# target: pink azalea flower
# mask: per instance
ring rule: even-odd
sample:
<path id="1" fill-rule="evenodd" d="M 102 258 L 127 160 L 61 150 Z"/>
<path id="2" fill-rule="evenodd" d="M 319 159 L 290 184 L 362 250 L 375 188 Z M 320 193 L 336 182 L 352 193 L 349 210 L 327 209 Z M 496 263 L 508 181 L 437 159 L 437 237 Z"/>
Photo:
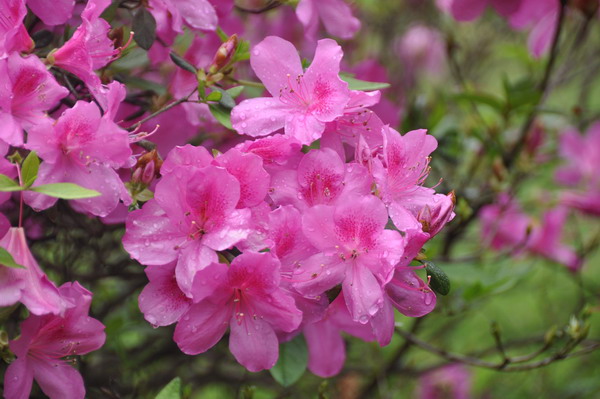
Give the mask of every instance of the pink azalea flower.
<path id="1" fill-rule="evenodd" d="M 55 314 L 63 314 L 65 308 L 74 305 L 61 297 L 57 288 L 47 277 L 36 262 L 27 245 L 25 234 L 23 228 L 10 228 L 0 241 L 0 246 L 8 251 L 13 257 L 16 263 L 26 268 L 11 268 L 0 265 L 0 307 L 10 306 L 21 301 L 33 315 L 42 315 L 50 313 Z"/>
<path id="2" fill-rule="evenodd" d="M 305 236 L 302 230 L 302 215 L 297 209 L 290 205 L 284 205 L 271 212 L 268 217 L 269 225 L 268 236 L 272 242 L 271 251 L 280 261 L 282 266 L 282 270 L 291 280 L 295 268 L 299 267 L 304 259 L 318 252 L 318 251 Z"/>
<path id="3" fill-rule="evenodd" d="M 329 34 L 345 39 L 351 39 L 360 28 L 361 24 L 359 20 L 352 15 L 352 11 L 348 4 L 342 0 L 300 0 L 296 9 L 296 15 L 305 28 L 305 36 L 310 40 L 314 41 L 316 37 L 320 20 Z"/>
<path id="4" fill-rule="evenodd" d="M 27 14 L 27 10 L 22 0 L 0 0 L 0 14 L 2 17 L 0 20 L 0 59 L 6 58 L 11 52 L 27 52 L 32 51 L 34 47 L 34 43 L 23 24 L 23 20 Z"/>
<path id="5" fill-rule="evenodd" d="M 357 164 L 345 164 L 334 150 L 327 148 L 319 150 L 312 150 L 304 156 L 295 170 L 285 170 L 274 175 L 270 195 L 276 205 L 290 204 L 301 210 L 320 204 L 329 205 L 334 205 L 347 195 L 361 196 L 371 194 L 372 179 L 366 168 Z"/>
<path id="6" fill-rule="evenodd" d="M 551 260 L 564 265 L 574 272 L 579 270 L 583 264 L 582 260 L 573 249 L 561 242 L 567 215 L 568 215 L 567 209 L 560 207 L 546 212 L 543 217 L 543 221 L 541 225 L 532 232 L 528 247 L 530 251 Z"/>
<path id="7" fill-rule="evenodd" d="M 163 174 L 161 181 L 157 184 L 154 198 L 146 203 L 142 209 L 131 213 L 127 220 L 127 227 L 123 242 L 125 248 L 133 258 L 146 265 L 163 265 L 177 260 L 176 273 L 177 282 L 182 290 L 190 298 L 193 279 L 197 271 L 219 260 L 215 251 L 221 251 L 231 247 L 247 237 L 250 231 L 248 227 L 251 213 L 249 209 L 235 209 L 240 200 L 240 182 L 223 168 L 212 165 L 201 166 L 190 164 L 200 158 L 193 155 L 205 152 L 205 159 L 199 163 L 211 162 L 212 158 L 204 148 L 187 146 L 172 151 L 163 164 L 161 170 Z"/>
<path id="8" fill-rule="evenodd" d="M 417 399 L 471 399 L 471 373 L 462 364 L 451 364 L 437 369 L 424 374 L 419 380 L 418 394 Z"/>
<path id="9" fill-rule="evenodd" d="M 47 58 L 51 64 L 72 73 L 83 81 L 97 100 L 100 101 L 101 106 L 105 109 L 105 104 L 101 102 L 103 89 L 100 79 L 94 71 L 105 66 L 119 56 L 121 49 L 115 49 L 113 41 L 108 36 L 110 24 L 99 16 L 110 4 L 110 0 L 89 0 L 82 14 L 82 23 L 77 29 L 71 38 L 60 48 L 51 52 Z"/>
<path id="10" fill-rule="evenodd" d="M 181 290 L 177 284 L 175 276 L 175 269 L 176 263 L 173 262 L 169 264 L 161 266 L 150 266 L 146 267 L 145 272 L 149 280 L 149 282 L 139 295 L 139 307 L 146 320 L 154 326 L 164 326 L 172 324 L 178 321 L 191 305 L 191 301 Z"/>
<path id="11" fill-rule="evenodd" d="M 48 4 L 47 0 L 26 0 L 27 4 L 34 14 L 40 18 L 44 24 L 52 26 L 65 24 L 72 16 L 75 4 L 75 0 L 57 0 L 52 2 L 52 6 L 48 8 Z"/>
<path id="12" fill-rule="evenodd" d="M 0 127 L 0 139 L 11 145 L 18 146 L 23 145 L 23 129 L 29 129 L 43 122 L 44 119 L 48 119 L 45 112 L 57 105 L 59 100 L 68 95 L 68 90 L 58 84 L 37 56 L 33 55 L 22 57 L 17 53 L 13 53 L 6 59 L 0 60 Z"/>
<path id="13" fill-rule="evenodd" d="M 85 395 L 85 387 L 81 376 L 77 370 L 69 365 L 69 361 L 62 358 L 77 355 L 83 355 L 100 348 L 105 340 L 104 326 L 99 321 L 88 316 L 92 294 L 76 282 L 63 284 L 60 288 L 60 295 L 76 305 L 67 310 L 63 316 L 48 315 L 42 316 L 31 315 L 21 325 L 21 335 L 19 339 L 10 342 L 10 348 L 18 358 L 11 363 L 6 371 L 4 385 L 6 399 L 25 399 L 29 397 L 34 378 L 44 393 L 52 399 L 83 399 Z"/>
<path id="14" fill-rule="evenodd" d="M 521 0 L 517 11 L 508 16 L 511 26 L 517 29 L 532 28 L 529 35 L 528 44 L 530 51 L 535 57 L 539 57 L 548 50 L 556 30 L 560 5 L 560 1 L 532 0 Z"/>
<path id="15" fill-rule="evenodd" d="M 382 308 L 384 299 L 383 288 L 392 278 L 395 264 L 401 259 L 405 242 L 397 231 L 385 230 L 388 219 L 388 215 L 384 205 L 379 199 L 373 196 L 362 196 L 349 201 L 341 201 L 335 206 L 317 205 L 305 211 L 303 218 L 303 230 L 306 237 L 321 253 L 310 257 L 303 262 L 296 279 L 300 281 L 293 286 L 304 295 L 312 297 L 321 296 L 326 291 L 340 284 L 350 313 L 355 321 L 365 324 Z"/>
<path id="16" fill-rule="evenodd" d="M 381 159 L 375 159 L 373 166 L 373 174 L 382 199 L 388 205 L 390 217 L 398 229 L 402 230 L 413 227 L 415 220 L 427 226 L 426 229 L 433 237 L 443 225 L 453 218 L 453 212 L 454 204 L 451 196 L 436 194 L 433 189 L 422 186 L 429 173 L 430 155 L 437 146 L 435 138 L 426 134 L 426 130 L 415 130 L 402 135 L 390 128 L 385 128 L 383 132 L 384 138 L 383 153 Z"/>
<path id="17" fill-rule="evenodd" d="M 279 261 L 267 253 L 245 253 L 235 258 L 229 267 L 222 264 L 214 263 L 197 274 L 193 286 L 193 298 L 195 303 L 180 320 L 175 330 L 174 338 L 181 350 L 188 354 L 197 354 L 205 352 L 217 343 L 230 327 L 229 347 L 236 360 L 249 370 L 254 372 L 273 367 L 278 359 L 278 340 L 275 331 L 291 332 L 298 327 L 302 319 L 302 314 L 296 307 L 292 298 L 279 287 L 280 281 Z"/>
<path id="18" fill-rule="evenodd" d="M 35 150 L 44 161 L 41 165 L 35 185 L 59 182 L 71 182 L 87 188 L 97 190 L 102 194 L 98 197 L 71 201 L 75 209 L 98 216 L 105 216 L 115 209 L 120 199 L 128 204 L 130 200 L 129 195 L 121 179 L 115 170 L 128 162 L 131 154 L 128 132 L 118 127 L 112 120 L 114 106 L 110 105 L 106 113 L 101 116 L 98 106 L 93 103 L 78 101 L 73 108 L 66 110 L 54 125 L 48 122 L 45 126 L 39 125 L 29 131 L 27 148 Z M 46 209 L 55 203 L 57 199 L 27 191 L 25 198 L 28 204 L 37 209 Z M 122 91 L 122 97 L 112 98 L 116 103 L 120 102 L 125 95 Z"/>
<path id="19" fill-rule="evenodd" d="M 327 123 L 342 115 L 350 94 L 347 83 L 343 82 L 338 75 L 342 52 L 341 47 L 334 41 L 329 39 L 319 40 L 313 62 L 306 72 L 303 72 L 299 55 L 292 44 L 278 37 L 269 36 L 252 50 L 251 64 L 254 71 L 273 97 L 269 98 L 256 98 L 245 100 L 233 109 L 231 116 L 233 126 L 239 133 L 254 136 L 263 136 L 284 128 L 285 134 L 295 138 L 303 144 L 309 144 L 321 136 Z"/>

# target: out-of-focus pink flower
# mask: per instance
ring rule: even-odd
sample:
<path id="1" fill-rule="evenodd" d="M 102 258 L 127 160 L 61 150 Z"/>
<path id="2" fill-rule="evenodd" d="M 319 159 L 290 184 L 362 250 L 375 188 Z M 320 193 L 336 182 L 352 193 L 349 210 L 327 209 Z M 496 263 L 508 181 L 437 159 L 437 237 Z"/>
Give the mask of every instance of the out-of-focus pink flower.
<path id="1" fill-rule="evenodd" d="M 559 15 L 560 1 L 532 0 L 521 0 L 517 11 L 508 16 L 511 25 L 516 29 L 523 29 L 532 28 L 529 35 L 528 44 L 530 51 L 534 56 L 539 57 L 548 50 L 556 29 Z"/>
<path id="2" fill-rule="evenodd" d="M 344 113 L 344 109 L 350 98 L 350 92 L 347 84 L 340 79 L 338 75 L 342 52 L 341 48 L 335 41 L 328 39 L 320 40 L 311 66 L 303 73 L 299 55 L 292 44 L 276 36 L 269 36 L 252 50 L 251 64 L 254 71 L 273 97 L 269 98 L 256 98 L 245 100 L 232 110 L 231 118 L 233 126 L 239 133 L 254 136 L 263 136 L 284 128 L 285 134 L 295 138 L 303 144 L 309 144 L 321 137 L 327 122 L 331 122 Z"/>
<path id="3" fill-rule="evenodd" d="M 11 52 L 27 52 L 32 51 L 34 47 L 34 43 L 23 24 L 23 20 L 28 13 L 23 0 L 0 0 L 0 14 L 3 18 L 0 18 L 0 59 L 6 58 Z"/>
<path id="4" fill-rule="evenodd" d="M 23 145 L 23 129 L 29 129 L 47 119 L 45 112 L 57 105 L 59 100 L 68 95 L 68 90 L 58 84 L 37 56 L 33 55 L 22 57 L 17 53 L 13 53 L 6 59 L 0 60 L 0 139 L 11 145 L 18 146 Z"/>
<path id="5" fill-rule="evenodd" d="M 419 380 L 419 383 L 417 399 L 467 399 L 471 398 L 471 373 L 463 365 L 457 364 L 451 364 L 424 374 Z"/>
<path id="6" fill-rule="evenodd" d="M 235 258 L 229 267 L 222 264 L 214 263 L 197 273 L 193 286 L 193 298 L 195 303 L 180 320 L 175 330 L 174 338 L 182 351 L 188 354 L 196 354 L 205 352 L 217 343 L 229 326 L 230 330 L 229 347 L 236 360 L 249 370 L 254 372 L 273 367 L 278 359 L 278 340 L 275 331 L 291 332 L 298 327 L 302 319 L 302 314 L 295 305 L 293 298 L 280 288 L 280 265 L 278 260 L 268 253 L 245 253 Z"/>
<path id="7" fill-rule="evenodd" d="M 396 45 L 396 52 L 404 69 L 406 84 L 411 85 L 418 76 L 438 77 L 445 70 L 446 54 L 445 42 L 441 34 L 438 30 L 422 25 L 412 25 L 398 41 Z"/>
<path id="8" fill-rule="evenodd" d="M 296 9 L 296 14 L 301 23 L 304 25 L 306 39 L 314 41 L 317 35 L 317 31 L 319 26 L 319 20 L 323 23 L 327 32 L 332 35 L 344 39 L 351 39 L 361 26 L 360 21 L 352 15 L 352 9 L 342 0 L 300 0 Z"/>
<path id="9" fill-rule="evenodd" d="M 560 141 L 560 155 L 568 163 L 558 169 L 556 175 L 556 180 L 562 184 L 575 188 L 564 192 L 561 196 L 561 202 L 565 205 L 591 215 L 600 215 L 600 178 L 597 171 L 600 166 L 600 121 L 590 127 L 584 136 L 573 130 L 568 130 L 562 134 Z"/>
<path id="10" fill-rule="evenodd" d="M 509 249 L 514 251 L 521 252 L 527 245 L 529 238 L 529 228 L 531 224 L 530 218 L 521 209 L 518 203 L 507 195 L 501 195 L 497 203 L 485 206 L 480 210 L 479 217 L 481 221 L 482 233 L 484 240 L 490 244 L 493 249 L 498 250 Z"/>
<path id="11" fill-rule="evenodd" d="M 4 394 L 6 399 L 25 399 L 29 397 L 34 378 L 44 393 L 52 399 L 82 399 L 86 396 L 83 379 L 77 370 L 69 365 L 65 357 L 76 355 L 83 355 L 100 348 L 105 342 L 104 324 L 88 316 L 92 294 L 76 282 L 63 284 L 60 288 L 60 295 L 74 304 L 63 316 L 48 315 L 42 316 L 31 315 L 21 325 L 21 335 L 19 339 L 10 342 L 10 348 L 18 358 L 9 365 L 5 375 L 4 386 Z"/>
<path id="12" fill-rule="evenodd" d="M 346 201 L 341 201 L 335 206 L 317 205 L 305 211 L 303 218 L 303 230 L 306 237 L 321 253 L 310 257 L 302 263 L 302 267 L 297 272 L 295 287 L 303 295 L 315 297 L 340 284 L 350 313 L 355 321 L 365 324 L 383 307 L 383 287 L 393 278 L 394 266 L 401 258 L 405 244 L 404 239 L 397 231 L 385 230 L 388 219 L 388 215 L 384 205 L 378 198 L 369 195 L 359 197 Z"/>
<path id="13" fill-rule="evenodd" d="M 542 224 L 533 231 L 531 235 L 531 239 L 528 246 L 529 250 L 551 260 L 564 265 L 574 272 L 580 269 L 583 264 L 582 260 L 573 249 L 561 242 L 566 219 L 568 213 L 566 208 L 559 207 L 548 211 L 544 214 Z"/>
<path id="14" fill-rule="evenodd" d="M 71 203 L 77 210 L 87 212 L 97 216 L 105 216 L 114 210 L 120 199 L 127 203 L 131 200 L 121 179 L 115 170 L 128 162 L 131 154 L 128 132 L 118 127 L 112 120 L 115 105 L 121 102 L 125 94 L 124 90 L 119 83 L 113 82 L 109 89 L 121 92 L 110 97 L 107 111 L 102 116 L 97 104 L 78 101 L 73 108 L 66 110 L 55 124 L 38 125 L 29 131 L 27 147 L 36 151 L 44 161 L 40 167 L 35 185 L 62 182 L 71 182 L 87 188 L 99 191 L 102 196 L 80 200 L 73 200 Z M 55 198 L 27 191 L 25 198 L 28 204 L 37 209 L 45 209 L 57 202 Z"/>
<path id="15" fill-rule="evenodd" d="M 74 304 L 61 297 L 57 288 L 46 276 L 33 257 L 27 245 L 25 234 L 23 228 L 10 228 L 0 241 L 0 246 L 10 253 L 17 264 L 24 266 L 24 268 L 9 268 L 0 264 L 0 307 L 10 306 L 20 301 L 28 308 L 31 313 L 36 315 L 53 314 L 63 314 L 66 308 Z"/>

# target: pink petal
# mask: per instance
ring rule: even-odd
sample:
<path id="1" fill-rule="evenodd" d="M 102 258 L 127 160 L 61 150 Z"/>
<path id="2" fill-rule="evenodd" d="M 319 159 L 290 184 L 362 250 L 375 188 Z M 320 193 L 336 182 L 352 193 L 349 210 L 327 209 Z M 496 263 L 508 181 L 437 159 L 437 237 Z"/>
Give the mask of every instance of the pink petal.
<path id="1" fill-rule="evenodd" d="M 4 376 L 4 397 L 11 399 L 28 399 L 30 396 L 33 380 L 33 368 L 26 357 L 19 357 L 9 365 Z"/>
<path id="2" fill-rule="evenodd" d="M 252 300 L 252 307 L 255 311 L 257 315 L 259 315 L 275 329 L 286 332 L 291 332 L 298 328 L 302 320 L 302 312 L 297 309 L 294 299 L 290 295 L 285 294 L 283 290 L 277 290 L 266 297 L 262 296 Z"/>
<path id="3" fill-rule="evenodd" d="M 205 147 L 199 146 L 193 146 L 188 144 L 183 146 L 177 146 L 170 151 L 161 168 L 161 173 L 164 175 L 172 173 L 177 167 L 186 167 L 184 168 L 194 167 L 201 168 L 209 165 L 213 160 L 213 158 Z"/>
<path id="4" fill-rule="evenodd" d="M 47 361 L 35 359 L 31 357 L 28 360 L 32 366 L 35 379 L 44 393 L 51 398 L 72 399 L 84 399 L 85 395 L 85 389 L 83 379 L 78 371 L 62 360 L 53 360 Z"/>
<path id="5" fill-rule="evenodd" d="M 311 114 L 307 114 L 301 111 L 294 113 L 288 111 L 288 116 L 285 122 L 285 134 L 294 138 L 304 145 L 309 145 L 322 136 L 326 125 Z"/>
<path id="6" fill-rule="evenodd" d="M 531 53 L 537 58 L 541 57 L 549 48 L 555 33 L 558 19 L 558 13 L 550 13 L 543 17 L 541 20 L 537 21 L 529 36 L 528 45 Z"/>
<path id="7" fill-rule="evenodd" d="M 192 291 L 193 282 L 197 272 L 214 263 L 218 263 L 218 256 L 216 252 L 197 241 L 194 241 L 181 250 L 181 254 L 177 263 L 176 270 L 176 280 L 181 290 L 190 298 L 193 296 Z"/>
<path id="8" fill-rule="evenodd" d="M 311 372 L 323 378 L 331 377 L 337 374 L 342 370 L 346 357 L 344 341 L 340 334 L 339 330 L 330 320 L 325 320 L 311 324 L 305 326 L 303 331 L 305 336 L 309 352 L 309 356 L 308 367 Z"/>
<path id="9" fill-rule="evenodd" d="M 52 3 L 52 7 L 48 7 L 47 0 L 27 0 L 27 4 L 31 9 L 45 24 L 50 26 L 61 25 L 67 22 L 72 16 L 75 3 L 75 0 L 58 0 Z"/>
<path id="10" fill-rule="evenodd" d="M 231 119 L 233 128 L 241 134 L 249 135 L 253 137 L 268 135 L 284 127 L 286 122 L 286 118 L 290 111 L 288 106 L 273 98 L 253 98 L 243 101 L 234 108 L 231 113 Z"/>
<path id="11" fill-rule="evenodd" d="M 289 80 L 294 79 L 303 73 L 300 58 L 296 49 L 293 44 L 277 36 L 268 36 L 253 48 L 250 61 L 253 70 L 274 98 L 278 98 L 280 94 L 280 90 L 289 85 Z"/>
<path id="12" fill-rule="evenodd" d="M 294 278 L 295 283 L 293 285 L 296 290 L 306 296 L 315 297 L 322 295 L 326 291 L 340 284 L 344 280 L 347 270 L 346 264 L 338 258 L 334 256 L 326 256 L 322 254 L 316 254 L 302 262 L 299 268 L 295 271 Z"/>
<path id="13" fill-rule="evenodd" d="M 232 149 L 217 158 L 215 163 L 223 167 L 232 175 L 237 179 L 240 184 L 240 199 L 236 208 L 243 208 L 256 206 L 265 199 L 270 183 L 270 175 L 264 170 L 262 159 L 255 154 L 243 153 L 236 149 Z"/>
<path id="14" fill-rule="evenodd" d="M 212 4 L 207 0 L 176 0 L 174 3 L 184 19 L 191 27 L 196 29 L 212 31 L 216 29 L 218 21 L 218 17 Z"/>
<path id="15" fill-rule="evenodd" d="M 419 278 L 417 274 L 412 271 L 399 269 L 394 276 L 393 280 L 385 286 L 386 293 L 393 304 L 402 314 L 411 317 L 420 317 L 431 312 L 435 308 L 436 302 L 436 297 L 432 290 Z"/>
<path id="16" fill-rule="evenodd" d="M 229 349 L 239 363 L 252 372 L 256 372 L 273 367 L 277 361 L 279 353 L 279 342 L 271 326 L 266 322 L 259 318 L 255 319 L 252 317 L 242 317 L 241 322 L 237 322 L 236 319 L 232 319 L 229 343 Z"/>
<path id="17" fill-rule="evenodd" d="M 336 239 L 336 234 L 337 232 L 334 223 L 334 207 L 325 205 L 317 205 L 305 211 L 302 220 L 304 234 L 311 243 L 312 245 L 321 250 L 325 250 L 333 248 L 338 242 Z"/>
<path id="18" fill-rule="evenodd" d="M 354 320 L 359 322 L 365 324 L 380 310 L 383 305 L 383 292 L 380 284 L 372 273 L 366 268 L 354 263 L 348 269 L 343 283 L 344 297 L 349 311 Z"/>
<path id="19" fill-rule="evenodd" d="M 202 353 L 213 347 L 221 338 L 227 329 L 232 315 L 231 309 L 222 305 L 216 305 L 208 301 L 204 301 L 191 306 L 189 310 L 185 313 L 176 326 L 173 338 L 181 350 L 188 355 L 194 355 Z"/>
<path id="20" fill-rule="evenodd" d="M 153 199 L 146 203 L 142 209 L 131 212 L 127 220 L 126 227 L 126 232 L 123 238 L 123 244 L 125 249 L 133 258 L 146 265 L 164 265 L 177 259 L 179 251 L 174 248 L 185 242 L 185 234 L 177 229 L 166 216 L 164 212 Z"/>
<path id="21" fill-rule="evenodd" d="M 175 264 L 161 266 L 149 266 L 144 270 L 150 281 L 142 291 L 138 299 L 140 311 L 144 314 L 144 318 L 154 326 L 165 326 L 177 322 L 190 306 L 191 302 L 180 289 L 175 278 Z"/>
<path id="22" fill-rule="evenodd" d="M 302 24 L 304 26 L 306 38 L 310 40 L 310 41 L 314 41 L 319 25 L 319 15 L 318 15 L 314 0 L 300 0 L 296 8 L 296 15 L 298 19 Z"/>

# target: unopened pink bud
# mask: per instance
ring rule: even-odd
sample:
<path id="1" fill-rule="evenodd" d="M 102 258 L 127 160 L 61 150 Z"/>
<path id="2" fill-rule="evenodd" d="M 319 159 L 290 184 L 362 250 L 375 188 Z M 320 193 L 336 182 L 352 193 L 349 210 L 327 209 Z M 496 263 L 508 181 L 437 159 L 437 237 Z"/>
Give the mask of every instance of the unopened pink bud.
<path id="1" fill-rule="evenodd" d="M 238 41 L 237 35 L 234 34 L 225 42 L 221 45 L 215 54 L 213 60 L 209 69 L 210 73 L 214 74 L 223 68 L 228 64 L 232 57 L 237 47 Z"/>
<path id="2" fill-rule="evenodd" d="M 154 179 L 155 175 L 155 164 L 153 160 L 151 161 L 145 165 L 141 178 L 141 182 L 147 185 L 151 184 Z"/>

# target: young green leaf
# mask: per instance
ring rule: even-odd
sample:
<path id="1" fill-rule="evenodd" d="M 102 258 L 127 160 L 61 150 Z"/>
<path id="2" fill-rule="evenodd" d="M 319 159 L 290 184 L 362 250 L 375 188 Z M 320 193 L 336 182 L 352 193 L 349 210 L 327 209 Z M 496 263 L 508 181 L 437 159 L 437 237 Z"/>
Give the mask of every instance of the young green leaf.
<path id="1" fill-rule="evenodd" d="M 132 30 L 134 33 L 134 40 L 143 50 L 149 50 L 152 46 L 156 38 L 156 21 L 149 11 L 142 7 L 135 11 L 132 24 Z"/>
<path id="2" fill-rule="evenodd" d="M 276 364 L 270 371 L 271 374 L 275 380 L 283 386 L 287 387 L 295 383 L 304 373 L 306 369 L 308 360 L 308 352 L 306 343 L 303 336 L 299 335 L 291 341 L 281 344 L 278 362 Z"/>
<path id="3" fill-rule="evenodd" d="M 221 92 L 217 91 L 213 91 L 205 97 L 207 101 L 219 102 L 221 100 L 222 96 Z"/>
<path id="4" fill-rule="evenodd" d="M 31 151 L 23 162 L 22 167 L 21 174 L 24 187 L 29 187 L 34 183 L 37 178 L 38 171 L 39 169 L 40 161 L 37 155 L 34 151 Z"/>
<path id="5" fill-rule="evenodd" d="M 447 275 L 440 268 L 436 266 L 432 261 L 421 261 L 426 267 L 426 271 L 427 275 L 431 277 L 430 283 L 430 287 L 437 293 L 442 295 L 446 295 L 449 293 L 451 286 L 450 281 Z"/>
<path id="6" fill-rule="evenodd" d="M 80 199 L 96 197 L 101 195 L 101 193 L 97 191 L 88 189 L 72 183 L 51 183 L 43 185 L 29 188 L 29 190 L 44 194 L 53 197 L 63 199 Z"/>
<path id="7" fill-rule="evenodd" d="M 229 129 L 233 129 L 232 128 L 230 113 L 230 109 L 225 108 L 220 104 L 209 104 L 209 108 L 212 114 L 217 120 L 221 124 Z"/>
<path id="8" fill-rule="evenodd" d="M 237 86 L 226 90 L 230 95 L 231 97 L 235 99 L 236 98 L 242 93 L 245 87 L 245 86 L 241 85 L 243 86 Z"/>
<path id="9" fill-rule="evenodd" d="M 213 87 L 213 92 L 217 92 L 221 93 L 221 97 L 219 101 L 219 102 L 222 106 L 226 108 L 231 109 L 236 106 L 236 104 L 234 100 L 230 94 L 227 91 L 217 87 Z"/>
<path id="10" fill-rule="evenodd" d="M 5 192 L 20 191 L 24 189 L 15 181 L 6 175 L 0 174 L 0 192 Z"/>
<path id="11" fill-rule="evenodd" d="M 181 399 L 181 380 L 178 376 L 168 383 L 158 394 L 155 399 Z"/>
<path id="12" fill-rule="evenodd" d="M 388 88 L 390 85 L 389 83 L 379 82 L 372 82 L 360 80 L 355 78 L 348 75 L 340 75 L 340 77 L 343 81 L 347 82 L 350 90 L 370 91 Z"/>
<path id="13" fill-rule="evenodd" d="M 1 265 L 12 268 L 22 268 L 24 269 L 25 267 L 19 264 L 17 264 L 12 256 L 6 249 L 2 248 L 0 248 L 0 265 Z"/>
<path id="14" fill-rule="evenodd" d="M 197 72 L 197 69 L 191 64 L 182 57 L 175 53 L 176 52 L 171 52 L 170 55 L 171 60 L 179 67 L 185 70 L 194 74 L 198 73 Z"/>

